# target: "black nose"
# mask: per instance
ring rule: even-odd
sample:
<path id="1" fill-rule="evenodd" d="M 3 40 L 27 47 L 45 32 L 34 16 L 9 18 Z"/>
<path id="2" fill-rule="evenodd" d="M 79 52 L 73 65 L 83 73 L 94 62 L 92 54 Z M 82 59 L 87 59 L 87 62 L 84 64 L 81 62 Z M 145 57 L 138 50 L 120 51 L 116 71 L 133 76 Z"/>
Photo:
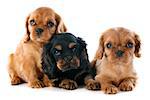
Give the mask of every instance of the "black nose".
<path id="1" fill-rule="evenodd" d="M 118 50 L 116 53 L 117 57 L 122 57 L 124 53 L 124 51 Z"/>
<path id="2" fill-rule="evenodd" d="M 63 59 L 67 62 L 70 62 L 72 60 L 72 56 L 67 56 Z"/>
<path id="3" fill-rule="evenodd" d="M 36 30 L 35 30 L 38 35 L 42 35 L 41 34 L 44 30 L 40 28 L 36 28 Z"/>

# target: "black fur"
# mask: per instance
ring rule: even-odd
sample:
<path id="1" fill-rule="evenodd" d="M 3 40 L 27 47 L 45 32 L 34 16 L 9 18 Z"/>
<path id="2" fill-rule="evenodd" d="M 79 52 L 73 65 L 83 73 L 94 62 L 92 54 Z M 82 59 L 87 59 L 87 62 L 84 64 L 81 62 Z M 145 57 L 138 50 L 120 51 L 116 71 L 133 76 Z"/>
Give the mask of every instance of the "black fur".
<path id="1" fill-rule="evenodd" d="M 80 38 L 79 37 L 75 37 L 73 34 L 69 33 L 61 33 L 53 36 L 53 37 L 50 41 L 50 42 L 44 45 L 42 56 L 42 68 L 44 73 L 48 76 L 50 80 L 54 79 L 56 81 L 54 82 L 55 86 L 58 86 L 63 79 L 69 79 L 74 81 L 79 85 L 84 85 L 84 79 L 88 76 L 93 78 L 94 77 L 94 73 L 92 71 L 89 60 L 87 52 L 86 45 L 85 41 L 84 41 Z M 71 54 L 69 55 L 73 55 L 77 56 L 78 59 L 80 59 L 80 67 L 77 69 L 73 69 L 63 72 L 62 71 L 58 69 L 57 64 L 56 65 L 57 58 L 54 53 L 53 51 L 54 47 L 57 43 L 61 44 L 62 46 L 66 45 L 64 44 L 71 41 L 76 42 L 77 44 L 77 49 L 74 54 L 69 53 Z M 65 53 L 69 52 L 67 48 L 65 51 Z M 61 55 L 63 59 L 63 57 L 65 55 Z"/>

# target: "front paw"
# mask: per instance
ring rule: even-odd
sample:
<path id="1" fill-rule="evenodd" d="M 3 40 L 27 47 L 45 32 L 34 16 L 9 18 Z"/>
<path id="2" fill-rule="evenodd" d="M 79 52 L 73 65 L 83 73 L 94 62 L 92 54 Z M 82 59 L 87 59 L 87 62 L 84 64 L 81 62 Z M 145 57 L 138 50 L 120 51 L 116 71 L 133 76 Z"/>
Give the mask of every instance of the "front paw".
<path id="1" fill-rule="evenodd" d="M 122 82 L 121 83 L 119 86 L 119 89 L 122 91 L 132 91 L 135 86 L 135 80 L 130 79 L 132 80 L 128 79 L 126 80 L 125 80 Z"/>
<path id="2" fill-rule="evenodd" d="M 100 90 L 100 83 L 94 80 L 88 80 L 86 84 L 86 88 L 89 90 Z"/>
<path id="3" fill-rule="evenodd" d="M 103 91 L 107 94 L 115 94 L 119 92 L 119 90 L 116 86 L 112 85 L 110 86 L 108 86 L 103 89 Z"/>
<path id="4" fill-rule="evenodd" d="M 48 76 L 44 75 L 43 80 L 43 84 L 44 82 L 45 87 L 49 87 L 54 86 L 54 82 L 53 84 L 52 80 L 49 79 Z"/>
<path id="5" fill-rule="evenodd" d="M 43 82 L 39 80 L 35 80 L 35 81 L 28 82 L 28 86 L 32 88 L 41 88 L 45 87 L 44 83 Z"/>
<path id="6" fill-rule="evenodd" d="M 17 85 L 23 83 L 23 81 L 18 77 L 13 77 L 11 80 L 11 85 Z"/>
<path id="7" fill-rule="evenodd" d="M 69 90 L 73 90 L 77 88 L 78 88 L 78 86 L 76 82 L 72 80 L 66 79 L 64 81 L 63 79 L 59 85 L 59 87 Z"/>

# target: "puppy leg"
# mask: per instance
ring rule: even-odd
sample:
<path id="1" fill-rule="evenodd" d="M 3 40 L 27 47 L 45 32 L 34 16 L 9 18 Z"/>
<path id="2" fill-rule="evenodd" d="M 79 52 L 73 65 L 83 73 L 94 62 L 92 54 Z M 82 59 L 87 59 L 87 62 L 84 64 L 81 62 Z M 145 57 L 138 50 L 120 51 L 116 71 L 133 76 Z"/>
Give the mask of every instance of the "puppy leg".
<path id="1" fill-rule="evenodd" d="M 136 78 L 130 77 L 128 78 L 126 78 L 122 80 L 119 86 L 119 89 L 122 91 L 132 91 L 135 86 L 136 82 Z"/>
<path id="2" fill-rule="evenodd" d="M 85 77 L 84 82 L 86 86 L 87 89 L 90 90 L 100 90 L 100 83 L 93 79 L 91 75 L 89 75 Z"/>
<path id="3" fill-rule="evenodd" d="M 35 62 L 31 60 L 32 61 L 25 62 L 22 67 L 23 67 L 23 72 L 22 72 L 24 76 L 24 77 L 28 83 L 28 86 L 34 88 L 40 88 L 44 87 L 44 83 L 40 80 L 39 79 L 39 78 L 41 74 L 40 70 L 37 68 Z"/>
<path id="4" fill-rule="evenodd" d="M 107 94 L 115 94 L 119 92 L 119 89 L 112 83 L 114 83 L 111 79 L 110 77 L 102 76 L 98 77 L 96 77 L 96 80 L 100 82 L 102 91 L 103 91 Z"/>
<path id="5" fill-rule="evenodd" d="M 78 86 L 76 82 L 72 80 L 68 79 L 64 79 L 64 81 L 63 79 L 59 85 L 59 87 L 69 90 L 73 90 L 77 88 L 78 88 Z"/>
<path id="6" fill-rule="evenodd" d="M 14 55 L 12 54 L 10 54 L 9 59 L 8 67 L 8 71 L 11 81 L 12 86 L 13 85 L 17 85 L 23 83 L 23 81 L 17 74 L 14 68 L 15 68 L 14 62 L 13 59 Z"/>

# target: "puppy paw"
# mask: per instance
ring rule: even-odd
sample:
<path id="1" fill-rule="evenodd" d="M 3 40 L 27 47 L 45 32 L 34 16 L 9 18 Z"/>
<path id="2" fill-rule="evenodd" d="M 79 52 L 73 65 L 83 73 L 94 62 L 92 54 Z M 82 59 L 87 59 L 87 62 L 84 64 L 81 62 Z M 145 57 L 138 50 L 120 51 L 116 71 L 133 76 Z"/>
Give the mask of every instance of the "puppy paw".
<path id="1" fill-rule="evenodd" d="M 29 87 L 34 88 L 41 88 L 45 87 L 44 83 L 38 80 L 30 82 L 28 84 Z"/>
<path id="2" fill-rule="evenodd" d="M 113 86 L 106 87 L 104 90 L 105 93 L 108 94 L 115 94 L 119 92 L 118 88 L 112 85 Z"/>
<path id="3" fill-rule="evenodd" d="M 23 81 L 18 77 L 13 77 L 11 80 L 11 85 L 17 85 L 23 83 Z"/>
<path id="4" fill-rule="evenodd" d="M 44 85 L 45 87 L 49 87 L 53 86 L 52 82 L 50 81 L 44 81 Z"/>
<path id="5" fill-rule="evenodd" d="M 45 87 L 49 87 L 53 86 L 53 82 L 51 80 L 47 79 L 49 78 L 45 75 L 44 74 L 43 81 Z"/>
<path id="6" fill-rule="evenodd" d="M 135 86 L 135 81 L 129 80 L 125 80 L 122 82 L 121 83 L 119 86 L 119 89 L 122 91 L 132 91 Z"/>
<path id="7" fill-rule="evenodd" d="M 73 90 L 77 88 L 78 88 L 78 86 L 76 82 L 72 80 L 66 79 L 64 81 L 63 79 L 59 85 L 59 87 L 69 90 Z"/>
<path id="8" fill-rule="evenodd" d="M 89 90 L 100 90 L 100 83 L 94 80 L 88 80 L 86 84 L 86 88 Z"/>

